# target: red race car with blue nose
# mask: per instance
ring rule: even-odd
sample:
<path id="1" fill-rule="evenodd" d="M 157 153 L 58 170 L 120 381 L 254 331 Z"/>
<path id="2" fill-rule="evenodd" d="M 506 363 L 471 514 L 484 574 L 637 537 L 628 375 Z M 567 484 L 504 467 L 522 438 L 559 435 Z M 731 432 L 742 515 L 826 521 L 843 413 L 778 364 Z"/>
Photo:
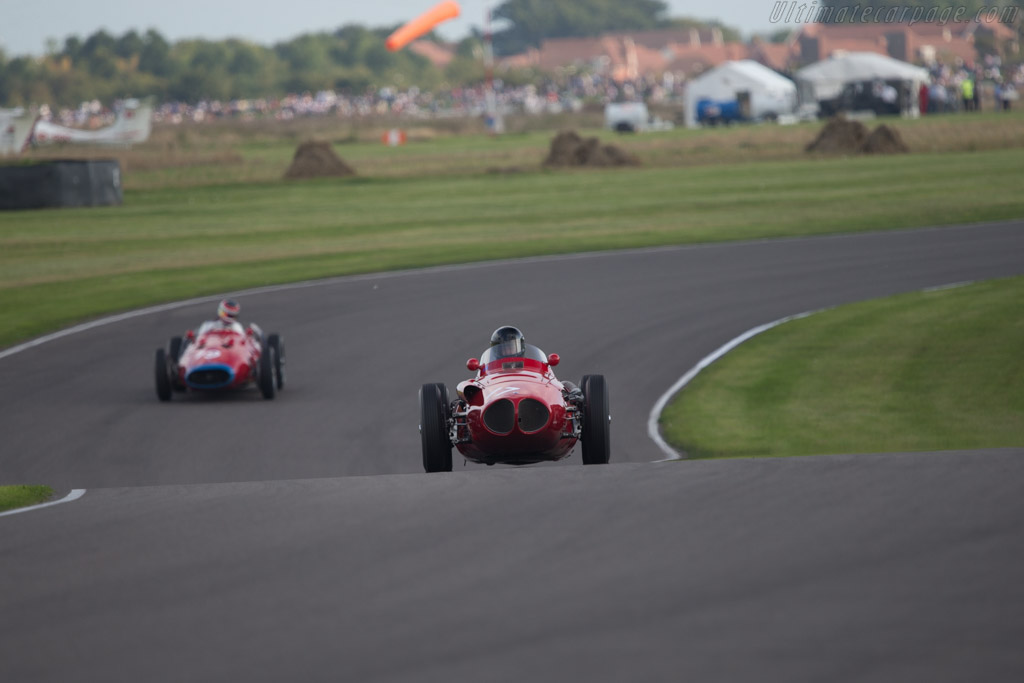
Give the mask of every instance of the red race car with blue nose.
<path id="1" fill-rule="evenodd" d="M 223 300 L 218 307 L 218 320 L 204 322 L 196 332 L 189 330 L 184 337 L 173 337 L 167 348 L 157 349 L 155 370 L 156 392 L 160 401 L 169 401 L 174 391 L 220 392 L 244 389 L 256 384 L 265 399 L 272 399 L 284 384 L 284 346 L 279 334 L 264 335 L 261 329 L 252 323 L 245 327 L 236 321 L 240 308 L 233 300 Z"/>
<path id="2" fill-rule="evenodd" d="M 491 345 L 479 359 L 471 358 L 466 367 L 477 375 L 458 384 L 456 400 L 450 400 L 448 389 L 443 383 L 424 384 L 420 392 L 422 456 L 426 472 L 451 471 L 453 446 L 468 460 L 488 465 L 499 463 L 521 465 L 560 460 L 568 456 L 578 441 L 582 443 L 583 464 L 608 464 L 610 453 L 610 425 L 608 389 L 603 375 L 585 375 L 579 386 L 558 380 L 552 370 L 560 361 L 558 354 L 547 355 L 537 347 L 527 344 L 520 330 L 507 326 L 496 329 L 491 338 Z"/>

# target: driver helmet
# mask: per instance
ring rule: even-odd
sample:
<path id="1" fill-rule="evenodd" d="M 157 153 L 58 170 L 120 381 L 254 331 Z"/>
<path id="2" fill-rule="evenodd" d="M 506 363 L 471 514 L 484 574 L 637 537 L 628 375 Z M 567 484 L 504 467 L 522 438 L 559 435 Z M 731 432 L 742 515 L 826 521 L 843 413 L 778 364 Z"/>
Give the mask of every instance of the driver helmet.
<path id="1" fill-rule="evenodd" d="M 510 326 L 503 326 L 493 332 L 490 342 L 495 358 L 500 358 L 522 356 L 525 350 L 525 339 L 522 333 L 518 328 Z"/>
<path id="2" fill-rule="evenodd" d="M 240 307 L 238 303 L 233 300 L 227 299 L 221 301 L 218 307 L 218 318 L 225 323 L 232 323 L 236 321 L 240 311 Z"/>

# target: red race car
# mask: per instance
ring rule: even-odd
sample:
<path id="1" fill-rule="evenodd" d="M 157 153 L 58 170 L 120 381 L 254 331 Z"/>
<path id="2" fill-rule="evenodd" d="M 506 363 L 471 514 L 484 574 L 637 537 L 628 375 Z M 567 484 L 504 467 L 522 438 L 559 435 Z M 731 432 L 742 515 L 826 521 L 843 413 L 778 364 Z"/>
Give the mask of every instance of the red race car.
<path id="1" fill-rule="evenodd" d="M 466 367 L 477 375 L 458 384 L 456 399 L 451 402 L 447 387 L 442 383 L 424 384 L 420 392 L 422 456 L 426 472 L 451 471 L 453 445 L 468 460 L 489 465 L 500 463 L 520 465 L 559 460 L 568 456 L 578 441 L 582 442 L 583 464 L 609 463 L 610 447 L 609 395 L 603 375 L 584 375 L 579 387 L 557 379 L 551 369 L 560 362 L 557 354 L 546 355 L 538 348 L 527 343 L 516 327 L 501 327 L 493 333 L 490 346 L 479 359 L 469 359 Z"/>
<path id="2" fill-rule="evenodd" d="M 184 337 L 172 337 L 167 349 L 157 348 L 155 374 L 157 396 L 162 401 L 170 400 L 174 391 L 182 392 L 187 391 L 218 392 L 244 389 L 255 384 L 266 399 L 274 398 L 276 391 L 283 388 L 285 359 L 283 342 L 277 333 L 265 337 L 259 326 L 251 323 L 245 327 L 237 322 L 239 304 L 226 299 L 218 308 L 218 320 L 203 323 L 197 332 L 189 330 Z"/>

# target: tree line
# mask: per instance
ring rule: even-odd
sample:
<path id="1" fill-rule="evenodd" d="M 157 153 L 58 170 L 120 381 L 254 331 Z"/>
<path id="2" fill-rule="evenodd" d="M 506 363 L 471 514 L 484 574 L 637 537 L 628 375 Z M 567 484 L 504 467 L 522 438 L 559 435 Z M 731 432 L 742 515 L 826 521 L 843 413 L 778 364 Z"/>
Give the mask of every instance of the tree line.
<path id="1" fill-rule="evenodd" d="M 58 49 L 52 46 L 44 58 L 24 57 L 8 58 L 0 51 L 0 105 L 13 106 L 46 103 L 63 107 L 94 99 L 105 101 L 126 97 L 155 95 L 158 99 L 190 102 L 279 96 L 287 93 L 324 90 L 360 91 L 377 84 L 432 87 L 442 82 L 446 75 L 423 58 L 407 50 L 390 53 L 383 44 L 389 30 L 350 25 L 328 33 L 305 34 L 270 47 L 236 39 L 216 41 L 188 40 L 170 43 L 155 29 L 141 34 L 132 30 L 118 37 L 101 30 L 85 38 L 69 36 Z"/>
<path id="2" fill-rule="evenodd" d="M 507 25 L 493 35 L 496 54 L 515 54 L 532 47 L 538 47 L 546 38 L 593 37 L 609 32 L 655 30 L 655 29 L 716 27 L 721 29 L 725 40 L 740 40 L 739 31 L 714 20 L 701 20 L 689 18 L 671 18 L 667 16 L 667 4 L 659 0 L 508 0 L 495 9 L 493 16 Z"/>

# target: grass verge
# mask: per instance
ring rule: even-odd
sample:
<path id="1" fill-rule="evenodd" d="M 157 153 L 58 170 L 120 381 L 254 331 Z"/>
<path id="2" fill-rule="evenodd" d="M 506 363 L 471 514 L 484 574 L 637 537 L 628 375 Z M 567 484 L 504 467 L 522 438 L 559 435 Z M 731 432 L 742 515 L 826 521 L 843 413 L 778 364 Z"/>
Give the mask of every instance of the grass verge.
<path id="1" fill-rule="evenodd" d="M 0 512 L 41 503 L 47 502 L 53 494 L 53 490 L 49 486 L 33 485 L 6 485 L 0 487 Z"/>
<path id="2" fill-rule="evenodd" d="M 1024 217 L 1024 196 L 1019 191 L 1019 178 L 1024 177 L 1024 156 L 1014 149 L 988 152 L 824 159 L 621 170 L 352 179 L 156 189 L 127 192 L 124 207 L 0 213 L 0 310 L 4 311 L 0 347 L 93 316 L 159 302 L 267 284 L 363 272 L 534 255 L 659 245 L 876 230 Z"/>
<path id="3" fill-rule="evenodd" d="M 804 160 L 809 156 L 803 150 L 821 131 L 822 121 L 783 126 L 751 125 L 696 129 L 681 128 L 638 135 L 618 135 L 599 128 L 604 119 L 602 109 L 558 117 L 513 116 L 506 119 L 507 133 L 499 137 L 484 134 L 482 119 L 438 119 L 414 123 L 400 118 L 374 117 L 356 120 L 331 117 L 303 118 L 285 122 L 224 120 L 178 125 L 155 124 L 150 140 L 129 150 L 62 147 L 31 149 L 25 154 L 30 159 L 115 156 L 121 163 L 127 190 L 224 184 L 277 182 L 289 166 L 298 143 L 309 138 L 333 142 L 336 151 L 364 177 L 387 178 L 485 174 L 492 170 L 537 172 L 556 130 L 570 128 L 620 146 L 637 155 L 647 168 L 714 165 L 754 161 Z M 912 120 L 889 117 L 870 123 L 871 128 L 883 122 L 898 132 L 914 154 L 986 151 L 1024 147 L 1024 110 L 953 115 L 927 116 Z M 409 135 L 409 144 L 394 148 L 381 145 L 381 134 L 392 128 L 403 128 Z M 667 119 L 675 115 L 670 109 L 659 113 Z"/>
<path id="4" fill-rule="evenodd" d="M 1024 278 L 1020 277 L 937 291 L 912 293 L 840 307 L 776 327 L 750 340 L 701 373 L 665 410 L 660 421 L 666 439 L 693 458 L 942 450 L 1024 446 Z"/>

